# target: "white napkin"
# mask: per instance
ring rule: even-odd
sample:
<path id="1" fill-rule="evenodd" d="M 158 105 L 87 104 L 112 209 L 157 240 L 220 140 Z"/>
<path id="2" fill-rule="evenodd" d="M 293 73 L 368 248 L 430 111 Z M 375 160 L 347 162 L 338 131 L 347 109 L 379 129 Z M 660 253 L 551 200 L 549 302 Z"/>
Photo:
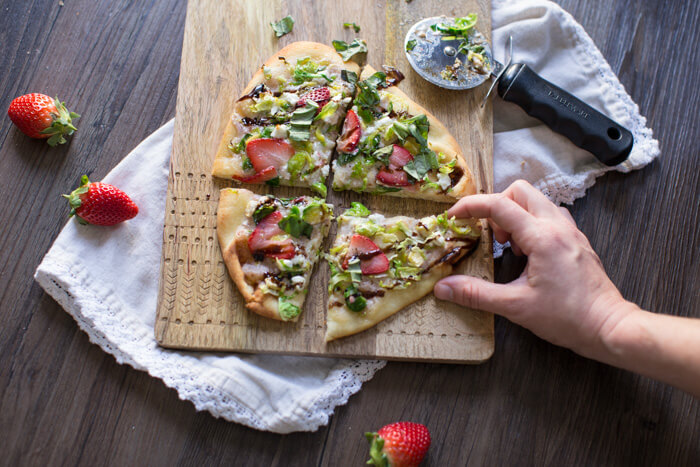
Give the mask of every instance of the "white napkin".
<path id="1" fill-rule="evenodd" d="M 125 190 L 141 208 L 137 218 L 115 227 L 82 226 L 69 220 L 35 273 L 36 281 L 73 316 L 92 341 L 117 359 L 164 381 L 199 410 L 259 429 L 277 432 L 312 431 L 325 424 L 336 406 L 341 405 L 386 363 L 381 361 L 202 353 L 166 350 L 156 346 L 154 326 L 168 167 L 173 129 L 172 121 L 153 133 L 103 179 Z M 514 35 L 516 60 L 526 62 L 544 76 L 600 109 L 633 131 L 636 143 L 629 161 L 616 169 L 623 171 L 641 167 L 658 155 L 658 148 L 637 109 L 587 35 L 573 19 L 554 4 L 543 1 L 517 3 L 494 1 L 493 19 L 496 57 L 502 58 L 506 34 Z M 497 101 L 495 105 L 495 186 L 499 191 L 516 178 L 527 178 L 556 201 L 570 202 L 581 195 L 607 168 L 512 105 Z"/>

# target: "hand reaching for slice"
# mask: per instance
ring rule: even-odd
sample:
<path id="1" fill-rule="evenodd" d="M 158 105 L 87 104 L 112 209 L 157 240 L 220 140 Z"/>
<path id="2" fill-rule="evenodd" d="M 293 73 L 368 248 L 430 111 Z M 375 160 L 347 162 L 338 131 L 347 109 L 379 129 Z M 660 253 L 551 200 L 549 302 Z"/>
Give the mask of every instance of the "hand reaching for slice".
<path id="1" fill-rule="evenodd" d="M 515 254 L 528 256 L 528 264 L 520 277 L 509 284 L 496 284 L 472 277 L 452 276 L 444 279 L 435 286 L 435 295 L 441 299 L 452 300 L 463 305 L 499 314 L 529 329 L 540 337 L 558 345 L 567 347 L 585 356 L 596 357 L 602 334 L 609 332 L 625 315 L 630 307 L 606 274 L 600 261 L 584 234 L 579 231 L 567 210 L 556 206 L 527 182 L 517 181 L 500 194 L 473 195 L 462 199 L 448 211 L 449 216 L 487 218 L 497 240 L 502 243 L 510 241 Z"/>

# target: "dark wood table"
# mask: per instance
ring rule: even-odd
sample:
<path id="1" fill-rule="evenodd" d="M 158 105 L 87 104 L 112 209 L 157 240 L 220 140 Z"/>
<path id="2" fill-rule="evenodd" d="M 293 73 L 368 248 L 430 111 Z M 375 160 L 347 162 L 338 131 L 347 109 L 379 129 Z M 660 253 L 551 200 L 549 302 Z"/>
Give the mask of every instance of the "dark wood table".
<path id="1" fill-rule="evenodd" d="M 121 365 L 90 342 L 71 317 L 32 280 L 33 272 L 66 220 L 67 208 L 60 194 L 70 190 L 83 172 L 103 177 L 134 145 L 174 116 L 186 0 L 156 2 L 71 0 L 0 1 L 0 108 L 6 109 L 13 97 L 36 90 L 61 97 L 82 114 L 80 130 L 70 145 L 52 149 L 19 133 L 5 116 L 0 118 L 0 422 L 0 465 L 108 464 L 119 465 L 227 464 L 232 465 L 361 465 L 367 457 L 363 433 L 400 418 L 428 423 L 434 439 L 426 465 L 602 465 L 700 465 L 700 403 L 677 389 L 581 357 L 547 343 L 503 319 L 496 318 L 496 353 L 488 363 L 478 366 L 391 363 L 335 413 L 329 425 L 314 432 L 283 436 L 260 432 L 195 411 L 192 403 L 180 401 L 175 391 L 142 372 Z M 690 1 L 611 2 L 607 0 L 564 0 L 560 3 L 586 28 L 646 117 L 661 145 L 662 156 L 643 170 L 628 174 L 607 174 L 570 210 L 598 252 L 608 272 L 627 298 L 652 311 L 700 318 L 698 111 L 700 71 L 697 48 L 700 2 Z M 509 253 L 495 263 L 498 282 L 516 278 L 525 262 Z"/>

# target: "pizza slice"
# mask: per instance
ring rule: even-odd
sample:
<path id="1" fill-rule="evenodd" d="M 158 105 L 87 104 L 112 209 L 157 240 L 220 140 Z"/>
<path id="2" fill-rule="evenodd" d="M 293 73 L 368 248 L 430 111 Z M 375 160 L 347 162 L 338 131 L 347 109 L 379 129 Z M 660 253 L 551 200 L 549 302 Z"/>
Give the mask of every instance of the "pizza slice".
<path id="1" fill-rule="evenodd" d="M 221 191 L 217 217 L 217 232 L 224 260 L 230 275 L 244 298 L 247 308 L 263 316 L 284 321 L 296 321 L 302 309 L 313 267 L 320 254 L 323 238 L 327 235 L 332 217 L 332 206 L 318 198 L 303 196 L 292 199 L 281 199 L 266 195 L 258 195 L 246 189 L 225 188 Z"/>
<path id="2" fill-rule="evenodd" d="M 351 109 L 347 113 L 337 145 L 337 156 L 333 163 L 333 189 L 376 193 L 446 202 L 452 202 L 456 199 L 476 192 L 473 178 L 458 144 L 443 124 L 425 109 L 413 101 L 396 86 L 404 76 L 393 68 L 385 67 L 383 72 L 376 72 L 371 66 L 365 66 L 357 86 L 358 90 Z"/>
<path id="3" fill-rule="evenodd" d="M 325 180 L 328 174 L 330 160 L 345 114 L 354 94 L 359 68 L 354 62 L 345 63 L 332 47 L 312 42 L 295 42 L 285 47 L 267 60 L 254 76 L 236 103 L 219 145 L 212 171 L 214 176 L 252 184 L 265 183 L 313 187 L 323 195 L 326 191 Z"/>
<path id="4" fill-rule="evenodd" d="M 359 203 L 352 203 L 352 207 L 338 218 L 338 230 L 334 244 L 327 256 L 331 271 L 327 320 L 326 341 L 358 333 L 378 323 L 431 292 L 436 282 L 452 272 L 454 264 L 474 249 L 480 237 L 481 227 L 475 219 L 465 220 L 449 219 L 445 213 L 419 219 L 402 216 L 387 218 L 379 214 L 370 214 L 369 210 Z"/>

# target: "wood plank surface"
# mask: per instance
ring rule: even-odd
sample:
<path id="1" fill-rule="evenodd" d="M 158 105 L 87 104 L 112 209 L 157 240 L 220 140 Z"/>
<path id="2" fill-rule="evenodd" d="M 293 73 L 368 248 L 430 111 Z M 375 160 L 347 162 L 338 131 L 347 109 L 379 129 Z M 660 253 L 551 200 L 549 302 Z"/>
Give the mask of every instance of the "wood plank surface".
<path id="1" fill-rule="evenodd" d="M 484 365 L 475 366 L 390 362 L 317 432 L 283 436 L 254 430 L 200 413 L 159 380 L 117 362 L 90 342 L 72 319 L 32 281 L 32 273 L 65 222 L 66 202 L 60 198 L 84 172 L 99 180 L 147 135 L 174 116 L 186 6 L 186 1 L 64 0 L 62 6 L 55 0 L 0 1 L 0 108 L 6 109 L 12 97 L 35 90 L 59 95 L 83 115 L 78 131 L 69 146 L 53 149 L 24 137 L 4 117 L 0 118 L 0 346 L 0 465 L 147 465 L 328 466 L 364 464 L 366 450 L 364 432 L 401 418 L 429 423 L 434 440 L 424 466 L 497 465 L 700 465 L 700 402 L 669 386 L 588 360 L 547 343 L 503 319 L 496 318 L 496 354 Z M 700 4 L 696 2 L 580 0 L 559 1 L 586 28 L 648 120 L 662 146 L 661 158 L 642 170 L 627 174 L 605 174 L 570 211 L 599 254 L 609 274 L 626 298 L 656 312 L 700 318 L 698 251 L 700 176 L 697 145 L 700 68 L 695 48 L 700 36 Z M 495 264 L 496 282 L 510 281 L 520 273 L 525 261 L 508 253 Z"/>
<path id="2" fill-rule="evenodd" d="M 296 1 L 270 3 L 264 9 L 257 0 L 241 1 L 197 0 L 189 3 L 185 28 L 173 148 L 166 205 L 156 337 L 160 345 L 171 348 L 310 355 L 325 355 L 442 362 L 483 363 L 494 351 L 493 315 L 437 301 L 432 294 L 364 332 L 328 343 L 324 342 L 329 270 L 325 260 L 315 267 L 303 313 L 297 323 L 286 323 L 261 317 L 245 309 L 243 299 L 228 275 L 216 237 L 216 212 L 220 188 L 240 185 L 210 176 L 214 155 L 234 103 L 259 67 L 271 55 L 292 41 L 307 40 L 330 44 L 333 39 L 365 38 L 369 46 L 368 63 L 378 69 L 383 63 L 401 69 L 407 78 L 398 86 L 442 121 L 456 137 L 475 178 L 478 192 L 492 192 L 492 112 L 490 103 L 483 109 L 479 105 L 487 89 L 486 85 L 469 92 L 445 91 L 424 81 L 411 70 L 403 51 L 403 38 L 410 26 L 420 18 L 469 11 L 478 12 L 480 30 L 490 38 L 490 0 L 460 0 L 447 9 L 439 1 L 423 1 L 409 6 L 404 0 L 382 3 L 366 0 L 349 3 Z M 387 215 L 423 216 L 442 212 L 450 205 L 416 200 L 329 190 L 327 199 L 339 214 L 354 201 L 361 201 L 374 211 Z M 493 280 L 491 231 L 484 229 L 478 249 L 458 266 L 456 271 Z M 289 13 L 296 19 L 293 32 L 278 40 L 271 32 L 269 23 Z M 306 188 L 249 187 L 254 191 L 288 197 L 310 194 Z M 349 17 L 362 26 L 359 34 L 341 26 Z M 331 244 L 336 232 L 333 225 L 326 246 Z M 235 7 L 239 14 L 232 16 L 226 14 Z"/>

